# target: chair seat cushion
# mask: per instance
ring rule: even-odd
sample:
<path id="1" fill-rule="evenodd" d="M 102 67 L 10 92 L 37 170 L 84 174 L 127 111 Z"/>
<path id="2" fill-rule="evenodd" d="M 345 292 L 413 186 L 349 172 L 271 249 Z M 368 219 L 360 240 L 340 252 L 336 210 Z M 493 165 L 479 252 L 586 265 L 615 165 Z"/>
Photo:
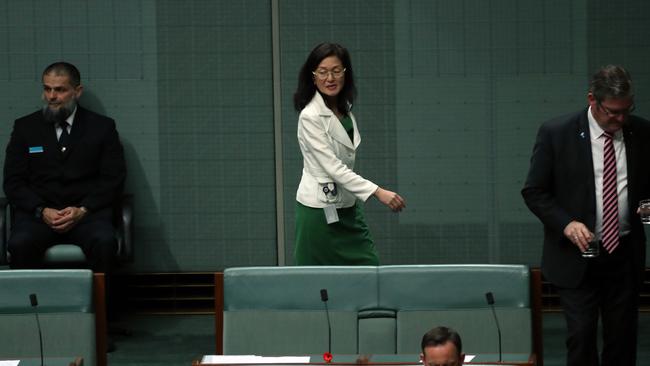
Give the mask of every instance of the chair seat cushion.
<path id="1" fill-rule="evenodd" d="M 83 252 L 79 246 L 70 244 L 59 244 L 49 248 L 45 253 L 44 260 L 47 263 L 83 263 L 87 260 Z"/>

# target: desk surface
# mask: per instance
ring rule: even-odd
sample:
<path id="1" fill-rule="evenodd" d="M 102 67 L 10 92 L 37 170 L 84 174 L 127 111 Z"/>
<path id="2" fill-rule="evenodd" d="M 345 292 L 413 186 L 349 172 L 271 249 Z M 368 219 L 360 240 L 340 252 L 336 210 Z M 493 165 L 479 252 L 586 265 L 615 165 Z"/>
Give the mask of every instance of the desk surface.
<path id="1" fill-rule="evenodd" d="M 83 358 L 79 357 L 75 358 L 67 357 L 45 357 L 44 362 L 45 366 L 83 366 Z M 41 358 L 23 358 L 19 360 L 18 366 L 41 366 Z M 0 366 L 4 362 L 8 362 L 0 359 Z"/>
<path id="2" fill-rule="evenodd" d="M 195 366 L 245 366 L 272 365 L 278 366 L 313 365 L 327 365 L 340 366 L 351 365 L 404 366 L 414 365 L 415 366 L 422 366 L 418 355 L 391 354 L 393 355 L 334 355 L 331 363 L 325 363 L 321 355 L 309 355 L 309 362 L 288 362 L 284 363 L 272 360 L 269 362 L 262 361 L 258 362 L 242 363 L 226 361 L 222 363 L 203 363 L 196 361 L 192 364 Z M 503 354 L 501 363 L 498 354 L 477 354 L 470 362 L 466 362 L 467 365 L 503 365 L 534 366 L 536 361 L 534 356 L 525 354 Z"/>

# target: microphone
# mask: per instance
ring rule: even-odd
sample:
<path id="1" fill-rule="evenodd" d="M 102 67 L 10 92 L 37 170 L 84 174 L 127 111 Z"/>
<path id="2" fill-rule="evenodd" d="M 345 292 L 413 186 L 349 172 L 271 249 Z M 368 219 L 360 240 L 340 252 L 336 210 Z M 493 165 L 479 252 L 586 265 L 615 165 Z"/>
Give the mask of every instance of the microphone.
<path id="1" fill-rule="evenodd" d="M 31 305 L 34 309 L 34 312 L 37 324 L 38 332 L 39 336 L 40 350 L 41 366 L 45 365 L 44 364 L 43 348 L 42 333 L 37 309 L 38 303 L 37 297 L 36 294 L 30 294 L 29 296 Z"/>
<path id="2" fill-rule="evenodd" d="M 327 304 L 328 298 L 328 294 L 327 289 L 321 289 L 320 292 L 321 300 L 324 304 L 327 318 L 328 330 L 328 352 L 331 356 L 331 326 L 328 307 Z"/>
<path id="3" fill-rule="evenodd" d="M 490 305 L 495 321 L 497 329 L 498 335 L 499 360 L 499 362 L 502 362 L 502 349 L 501 332 L 497 316 L 495 311 L 494 304 L 495 303 L 494 298 L 492 292 L 488 292 L 485 294 L 488 305 Z"/>

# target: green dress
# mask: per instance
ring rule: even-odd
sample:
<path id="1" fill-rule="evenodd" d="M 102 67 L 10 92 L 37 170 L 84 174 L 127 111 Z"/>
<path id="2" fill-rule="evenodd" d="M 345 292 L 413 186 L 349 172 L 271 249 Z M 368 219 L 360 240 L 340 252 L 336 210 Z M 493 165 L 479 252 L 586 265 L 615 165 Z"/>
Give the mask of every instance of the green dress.
<path id="1" fill-rule="evenodd" d="M 327 224 L 323 208 L 311 208 L 296 201 L 296 224 L 295 265 L 378 265 L 379 261 L 375 246 L 364 218 L 362 205 L 358 200 L 353 207 L 336 209 L 340 220 L 332 224 Z M 351 140 L 353 140 L 353 125 L 350 117 L 346 116 L 341 122 Z"/>

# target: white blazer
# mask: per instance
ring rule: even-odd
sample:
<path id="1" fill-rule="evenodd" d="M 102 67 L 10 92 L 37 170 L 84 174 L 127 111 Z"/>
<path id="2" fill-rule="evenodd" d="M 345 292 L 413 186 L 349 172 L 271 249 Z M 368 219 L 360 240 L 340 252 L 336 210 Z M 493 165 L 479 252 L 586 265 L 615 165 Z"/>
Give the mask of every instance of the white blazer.
<path id="1" fill-rule="evenodd" d="M 299 116 L 297 135 L 303 159 L 303 172 L 296 196 L 297 201 L 308 207 L 321 208 L 333 203 L 337 208 L 350 207 L 354 205 L 357 199 L 365 201 L 378 189 L 377 185 L 354 172 L 355 152 L 361 141 L 355 118 L 350 112 L 355 135 L 352 143 L 347 133 L 334 113 L 326 106 L 320 93 L 316 92 L 313 98 L 301 112 Z"/>

